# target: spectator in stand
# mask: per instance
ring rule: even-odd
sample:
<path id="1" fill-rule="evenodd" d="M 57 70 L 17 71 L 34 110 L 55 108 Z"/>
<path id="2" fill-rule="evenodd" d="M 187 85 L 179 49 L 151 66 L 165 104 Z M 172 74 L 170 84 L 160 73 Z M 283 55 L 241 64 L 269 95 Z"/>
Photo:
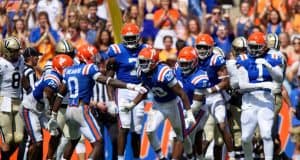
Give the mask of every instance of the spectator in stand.
<path id="1" fill-rule="evenodd" d="M 172 6 L 173 8 L 178 10 L 180 14 L 180 16 L 175 26 L 175 30 L 177 37 L 177 39 L 181 39 L 186 40 L 187 38 L 187 32 L 186 27 L 188 16 L 188 0 L 173 0 L 172 2 Z"/>
<path id="2" fill-rule="evenodd" d="M 158 29 L 154 27 L 153 17 L 154 13 L 158 8 L 157 9 L 158 4 L 156 4 L 156 1 L 150 0 L 143 0 L 139 1 L 139 15 L 143 21 L 141 27 L 142 25 L 143 30 L 141 34 L 141 37 L 144 38 L 152 37 L 153 40 L 158 31 Z"/>
<path id="3" fill-rule="evenodd" d="M 29 40 L 32 43 L 33 47 L 37 47 L 45 38 L 49 38 L 50 42 L 54 45 L 59 41 L 59 37 L 56 31 L 52 29 L 50 24 L 47 12 L 39 12 L 38 17 L 38 27 L 33 29 L 30 33 Z"/>
<path id="4" fill-rule="evenodd" d="M 76 24 L 72 24 L 67 28 L 67 32 L 65 36 L 66 39 L 69 40 L 73 47 L 77 49 L 84 45 L 86 45 L 89 43 L 84 39 L 86 38 L 81 37 L 80 33 L 80 29 L 78 24 L 74 23 Z"/>
<path id="5" fill-rule="evenodd" d="M 237 37 L 242 36 L 246 37 L 248 34 L 250 29 L 253 24 L 254 19 L 254 15 L 253 13 L 250 17 L 249 15 L 250 9 L 250 3 L 247 1 L 242 1 L 240 5 L 240 10 L 241 16 L 237 17 L 235 21 L 234 31 L 234 35 Z"/>
<path id="6" fill-rule="evenodd" d="M 136 4 L 129 6 L 127 10 L 126 10 L 124 15 L 123 17 L 123 21 L 126 23 L 134 23 L 138 25 L 139 26 L 141 26 L 141 16 L 139 16 L 139 10 L 138 5 L 134 5 Z"/>
<path id="7" fill-rule="evenodd" d="M 8 17 L 6 13 L 6 9 L 1 7 L 0 8 L 0 30 L 1 36 L 0 38 L 4 38 L 6 33 L 7 27 Z"/>
<path id="8" fill-rule="evenodd" d="M 219 25 L 223 25 L 227 28 L 231 28 L 230 25 L 231 25 L 229 15 L 227 13 L 223 15 L 222 10 L 220 6 L 215 6 L 212 11 L 212 13 L 211 15 L 209 14 L 206 16 L 207 20 L 205 28 L 205 33 L 208 33 L 212 35 L 212 37 L 216 37 L 216 35 L 217 29 Z"/>
<path id="9" fill-rule="evenodd" d="M 290 17 L 290 26 L 287 32 L 288 32 L 290 36 L 294 33 L 300 33 L 300 1 L 295 1 L 295 2 L 292 6 L 291 13 L 292 13 Z"/>
<path id="10" fill-rule="evenodd" d="M 24 48 L 29 47 L 30 43 L 29 42 L 28 35 L 29 37 L 29 32 L 26 27 L 25 23 L 23 19 L 16 19 L 15 21 L 14 19 L 14 24 L 12 29 L 13 30 L 8 33 L 8 36 L 12 36 L 16 37 L 20 40 L 22 48 Z"/>
<path id="11" fill-rule="evenodd" d="M 290 58 L 288 57 L 292 57 L 292 55 L 294 51 L 294 49 L 290 42 L 290 37 L 288 33 L 286 32 L 282 32 L 279 36 L 280 48 L 280 50 L 282 53 L 286 53 L 287 55 L 287 67 L 290 67 L 291 66 L 293 62 L 292 58 Z"/>
<path id="12" fill-rule="evenodd" d="M 58 23 L 62 20 L 62 16 L 63 12 L 62 3 L 58 0 L 41 0 L 37 3 L 37 7 L 36 9 L 37 13 L 41 13 L 39 12 L 43 11 L 48 13 L 49 21 L 51 25 L 52 28 L 56 30 L 58 29 Z"/>
<path id="13" fill-rule="evenodd" d="M 164 48 L 159 54 L 159 60 L 162 62 L 164 62 L 168 64 L 171 68 L 175 67 L 177 57 L 176 53 L 177 54 L 176 48 L 172 47 L 173 46 L 174 46 L 173 38 L 174 37 L 166 35 L 168 36 L 164 36 L 163 39 Z"/>
<path id="14" fill-rule="evenodd" d="M 113 44 L 113 38 L 111 36 L 109 31 L 107 30 L 101 30 L 98 34 L 96 41 L 95 46 L 98 50 L 101 55 L 106 53 L 108 50 L 110 45 Z"/>
<path id="15" fill-rule="evenodd" d="M 232 32 L 232 30 L 226 28 L 225 25 L 219 25 L 217 29 L 216 35 L 218 36 L 216 37 L 214 37 L 215 45 L 216 46 L 221 48 L 225 54 L 225 57 L 229 57 L 229 54 L 231 50 L 231 44 L 234 38 L 234 36 Z"/>
<path id="16" fill-rule="evenodd" d="M 79 16 L 79 14 L 77 8 L 73 5 L 68 5 L 66 9 L 66 15 L 64 20 L 64 24 L 67 28 L 70 24 L 77 23 Z"/>
<path id="17" fill-rule="evenodd" d="M 142 43 L 149 45 L 149 46 L 153 47 L 154 43 L 154 37 L 153 39 L 150 35 L 149 37 L 142 37 Z"/>
<path id="18" fill-rule="evenodd" d="M 297 81 L 298 80 L 294 78 L 296 77 L 299 67 L 300 67 L 300 38 L 299 36 L 295 36 L 292 40 L 292 43 L 294 48 L 294 52 L 291 53 L 293 54 L 288 55 L 288 62 L 292 62 L 292 64 L 287 71 L 286 76 L 287 80 L 291 83 L 292 86 L 290 87 L 294 88 L 298 85 Z"/>
<path id="19" fill-rule="evenodd" d="M 176 33 L 174 29 L 177 22 L 180 17 L 180 14 L 178 10 L 172 8 L 172 1 L 170 0 L 160 0 L 161 8 L 154 13 L 154 26 L 159 29 L 159 31 L 155 39 L 154 44 L 154 48 L 159 50 L 164 49 L 163 41 L 163 37 L 167 36 L 165 35 L 170 35 L 173 39 L 173 48 L 175 48 L 175 44 L 177 39 L 177 37 Z"/>
<path id="20" fill-rule="evenodd" d="M 199 33 L 201 33 L 201 26 L 199 21 L 198 18 L 194 17 L 191 17 L 188 21 L 186 31 L 187 29 L 188 34 L 187 43 L 187 45 L 192 46 L 194 46 L 196 41 L 196 38 Z"/>
<path id="21" fill-rule="evenodd" d="M 96 35 L 97 33 L 96 28 L 91 27 L 91 23 L 87 17 L 85 16 L 80 16 L 78 22 L 80 30 L 80 35 L 81 37 L 86 39 L 86 41 L 90 44 L 94 44 L 96 39 Z"/>
<path id="22" fill-rule="evenodd" d="M 284 31 L 284 21 L 282 21 L 282 16 L 278 10 L 274 9 L 272 9 L 269 13 L 268 18 L 268 22 L 266 30 L 266 33 L 274 33 L 278 35 Z"/>
<path id="23" fill-rule="evenodd" d="M 101 18 L 97 16 L 97 8 L 98 6 L 97 1 L 91 1 L 87 4 L 88 10 L 88 14 L 87 16 L 90 21 L 91 25 L 93 25 L 93 26 L 102 30 L 105 28 L 107 20 L 106 22 L 106 20 Z"/>

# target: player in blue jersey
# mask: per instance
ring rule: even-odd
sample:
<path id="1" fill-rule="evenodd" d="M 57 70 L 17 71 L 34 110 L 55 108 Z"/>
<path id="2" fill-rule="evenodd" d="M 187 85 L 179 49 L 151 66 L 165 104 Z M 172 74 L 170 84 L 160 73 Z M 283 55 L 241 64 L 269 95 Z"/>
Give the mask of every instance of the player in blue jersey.
<path id="1" fill-rule="evenodd" d="M 234 159 L 234 154 L 232 151 L 233 143 L 232 138 L 230 132 L 226 129 L 227 125 L 226 114 L 226 109 L 225 104 L 226 98 L 223 91 L 229 87 L 229 77 L 227 69 L 225 60 L 223 56 L 219 54 L 213 54 L 212 50 L 214 45 L 213 39 L 210 35 L 206 34 L 198 34 L 196 41 L 196 48 L 198 52 L 199 62 L 199 68 L 207 72 L 209 78 L 210 84 L 207 90 L 208 94 L 206 98 L 206 104 L 208 107 L 209 112 L 213 117 L 217 124 L 217 126 L 222 135 L 226 145 L 228 153 L 230 158 Z M 221 159 L 220 154 L 222 151 L 222 145 L 220 146 L 215 144 L 214 149 L 215 151 L 213 156 L 217 159 Z M 207 143 L 204 148 L 205 151 L 208 144 Z"/>
<path id="2" fill-rule="evenodd" d="M 28 159 L 42 159 L 43 155 L 43 146 L 42 127 L 45 127 L 45 121 L 48 118 L 44 116 L 44 113 L 50 109 L 50 107 L 53 103 L 53 98 L 58 90 L 61 84 L 63 70 L 67 67 L 73 65 L 73 59 L 66 55 L 58 55 L 53 58 L 53 70 L 49 72 L 49 74 L 44 75 L 35 85 L 35 87 L 31 93 L 24 95 L 20 111 L 22 117 L 24 121 L 26 130 L 30 137 L 31 143 L 28 153 Z M 52 126 L 47 126 L 48 129 L 55 130 Z M 58 124 L 53 123 L 54 127 Z"/>
<path id="3" fill-rule="evenodd" d="M 128 83 L 138 84 L 142 82 L 137 78 L 137 67 L 136 63 L 138 55 L 138 53 L 147 46 L 144 44 L 139 44 L 140 35 L 140 31 L 137 25 L 130 23 L 126 23 L 122 28 L 121 32 L 122 36 L 122 44 L 114 44 L 109 47 L 108 54 L 109 58 L 107 68 L 107 74 L 112 77 L 115 73 L 117 79 Z M 135 109 L 129 112 L 120 111 L 119 114 L 120 126 L 118 136 L 118 159 L 123 159 L 127 136 L 130 131 L 132 138 L 131 145 L 133 149 L 133 154 L 135 158 L 139 159 L 140 149 L 140 144 L 142 129 L 142 125 L 144 114 L 144 102 L 140 102 Z M 130 101 L 134 99 L 138 93 L 127 89 L 118 89 L 116 92 L 116 97 L 115 99 L 120 107 L 121 103 Z M 110 101 L 114 102 L 113 101 L 114 97 L 113 98 L 112 88 L 109 88 L 108 93 Z"/>
<path id="4" fill-rule="evenodd" d="M 269 160 L 273 159 L 273 149 L 274 147 L 271 134 L 271 129 L 273 124 L 274 116 L 274 96 L 272 92 L 274 89 L 274 82 L 281 82 L 283 79 L 282 58 L 276 54 L 266 54 L 267 49 L 265 36 L 262 32 L 256 32 L 251 34 L 248 38 L 248 42 L 249 52 L 247 55 L 241 55 L 237 58 L 237 62 L 239 75 L 239 88 L 243 91 L 242 104 L 241 127 L 242 125 L 242 138 L 243 148 L 245 155 L 245 159 L 252 159 L 252 140 L 253 134 L 257 125 L 259 126 L 260 134 L 263 140 L 264 151 L 265 159 Z"/>
<path id="5" fill-rule="evenodd" d="M 153 105 L 152 109 L 148 114 L 148 118 L 145 125 L 145 130 L 147 133 L 150 143 L 160 159 L 165 159 L 162 153 L 160 143 L 158 138 L 156 132 L 159 126 L 165 119 L 169 119 L 172 126 L 176 135 L 178 141 L 181 142 L 181 145 L 177 145 L 173 150 L 172 159 L 179 159 L 182 153 L 183 146 L 182 144 L 185 134 L 185 127 L 182 103 L 186 110 L 186 117 L 187 124 L 191 125 L 195 124 L 195 120 L 192 111 L 190 107 L 190 103 L 188 98 L 179 84 L 176 78 L 172 69 L 166 65 L 162 63 L 158 63 L 159 59 L 158 54 L 154 49 L 148 48 L 144 48 L 138 55 L 138 68 L 139 77 L 145 86 L 153 93 Z M 146 92 L 145 94 L 138 94 L 136 98 L 129 102 L 123 104 L 119 106 L 122 111 L 127 112 L 131 110 L 147 96 Z"/>
<path id="6" fill-rule="evenodd" d="M 127 83 L 104 76 L 99 72 L 98 67 L 93 63 L 96 63 L 98 54 L 94 54 L 86 49 L 84 52 L 79 52 L 77 55 L 81 63 L 70 67 L 65 70 L 63 78 L 63 83 L 61 88 L 55 101 L 52 112 L 52 115 L 56 115 L 60 105 L 62 101 L 63 96 L 69 91 L 69 98 L 68 107 L 66 113 L 66 123 L 72 131 L 73 134 L 66 138 L 70 139 L 70 141 L 66 147 L 63 158 L 70 159 L 73 151 L 79 139 L 81 134 L 82 134 L 89 140 L 93 147 L 93 150 L 90 155 L 90 159 L 100 159 L 101 154 L 102 150 L 102 137 L 100 132 L 99 127 L 91 113 L 89 106 L 93 92 L 93 88 L 95 81 L 116 87 L 121 88 L 125 88 L 139 92 L 143 93 L 147 91 L 146 89 L 138 85 Z M 50 122 L 56 122 L 56 116 L 52 116 Z"/>
<path id="7" fill-rule="evenodd" d="M 188 46 L 183 48 L 179 53 L 177 61 L 179 67 L 176 71 L 176 76 L 179 81 L 182 85 L 184 90 L 188 97 L 191 104 L 191 108 L 196 120 L 196 124 L 193 126 L 189 126 L 186 134 L 188 135 L 184 142 L 184 149 L 187 154 L 188 158 L 193 159 L 193 146 L 195 146 L 195 150 L 196 156 L 199 159 L 202 154 L 202 133 L 204 125 L 208 117 L 208 113 L 207 108 L 204 104 L 205 104 L 205 97 L 206 89 L 209 85 L 209 80 L 207 75 L 205 71 L 200 70 L 198 66 L 198 60 L 197 51 L 192 47 Z"/>

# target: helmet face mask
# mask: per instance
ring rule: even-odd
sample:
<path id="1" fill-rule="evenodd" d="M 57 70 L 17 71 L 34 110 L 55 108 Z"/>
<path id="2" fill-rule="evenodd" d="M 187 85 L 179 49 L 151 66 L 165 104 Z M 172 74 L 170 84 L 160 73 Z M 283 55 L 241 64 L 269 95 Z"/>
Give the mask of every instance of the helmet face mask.
<path id="1" fill-rule="evenodd" d="M 139 43 L 139 35 L 124 35 L 123 38 L 123 43 L 127 48 L 132 49 L 137 48 Z"/>
<path id="2" fill-rule="evenodd" d="M 206 59 L 211 53 L 211 49 L 212 47 L 207 45 L 199 44 L 196 45 L 196 46 L 198 53 L 198 57 L 203 60 L 204 59 Z"/>
<path id="3" fill-rule="evenodd" d="M 264 45 L 252 44 L 248 44 L 249 52 L 249 54 L 253 57 L 258 57 L 264 54 Z"/>
<path id="4" fill-rule="evenodd" d="M 183 74 L 186 75 L 190 74 L 195 68 L 194 61 L 189 61 L 179 60 L 178 62 L 179 66 L 181 69 Z"/>
<path id="5" fill-rule="evenodd" d="M 149 59 L 143 59 L 139 58 L 138 61 L 138 65 L 142 72 L 147 73 L 153 68 L 150 66 L 153 66 L 153 62 Z"/>

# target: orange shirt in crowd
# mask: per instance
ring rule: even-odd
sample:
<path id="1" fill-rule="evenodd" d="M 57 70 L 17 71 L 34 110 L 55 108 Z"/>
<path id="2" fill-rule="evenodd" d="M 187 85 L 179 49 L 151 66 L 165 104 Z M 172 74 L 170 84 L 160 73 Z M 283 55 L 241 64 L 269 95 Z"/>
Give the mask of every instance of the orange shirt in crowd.
<path id="1" fill-rule="evenodd" d="M 291 21 L 291 26 L 293 30 L 293 32 L 300 33 L 300 14 L 295 14 L 291 20 L 290 23 Z"/>
<path id="2" fill-rule="evenodd" d="M 180 15 L 181 14 L 177 11 L 179 10 L 174 9 L 170 9 L 166 12 L 168 12 L 167 15 L 171 18 L 176 20 L 177 21 L 179 19 Z M 164 9 L 160 9 L 156 11 L 155 10 L 154 17 L 153 16 L 154 23 L 155 23 L 161 19 L 164 15 L 165 12 Z M 166 20 L 161 26 L 161 28 L 172 28 L 170 20 Z"/>
<path id="3" fill-rule="evenodd" d="M 41 43 L 37 48 L 38 52 L 42 53 L 43 54 L 40 58 L 38 64 L 38 65 L 40 68 L 44 68 L 44 66 L 48 60 L 54 57 L 55 53 L 54 46 L 52 44 L 48 43 Z"/>

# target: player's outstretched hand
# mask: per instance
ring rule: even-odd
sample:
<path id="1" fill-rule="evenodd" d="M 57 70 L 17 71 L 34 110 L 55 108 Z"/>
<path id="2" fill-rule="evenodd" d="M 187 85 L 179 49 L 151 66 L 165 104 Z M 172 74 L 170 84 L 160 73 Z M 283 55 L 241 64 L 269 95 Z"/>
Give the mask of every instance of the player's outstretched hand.
<path id="1" fill-rule="evenodd" d="M 138 84 L 134 84 L 128 83 L 127 85 L 127 89 L 133 90 L 138 92 L 142 94 L 147 93 L 147 89 L 140 84 L 136 85 Z"/>

